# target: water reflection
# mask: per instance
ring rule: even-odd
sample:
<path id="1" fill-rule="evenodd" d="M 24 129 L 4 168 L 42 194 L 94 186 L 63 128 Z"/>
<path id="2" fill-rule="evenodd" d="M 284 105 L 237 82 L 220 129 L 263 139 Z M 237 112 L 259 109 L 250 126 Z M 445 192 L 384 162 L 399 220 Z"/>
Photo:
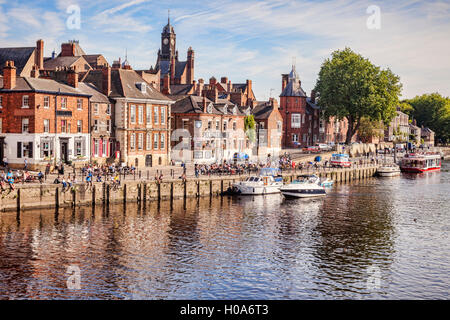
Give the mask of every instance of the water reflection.
<path id="1" fill-rule="evenodd" d="M 449 207 L 450 176 L 447 163 L 442 173 L 396 177 L 392 179 L 375 179 L 335 186 L 325 198 L 285 200 L 279 195 L 195 199 L 137 205 L 85 208 L 54 211 L 33 211 L 21 213 L 19 224 L 14 213 L 1 213 L 0 221 L 0 298 L 66 299 L 70 298 L 93 299 L 254 299 L 365 298 L 449 298 L 449 264 L 448 232 L 450 228 Z M 71 265 L 79 266 L 81 271 L 81 290 L 67 290 L 67 267 Z M 375 266 L 380 270 L 380 287 L 368 287 L 369 269 Z"/>

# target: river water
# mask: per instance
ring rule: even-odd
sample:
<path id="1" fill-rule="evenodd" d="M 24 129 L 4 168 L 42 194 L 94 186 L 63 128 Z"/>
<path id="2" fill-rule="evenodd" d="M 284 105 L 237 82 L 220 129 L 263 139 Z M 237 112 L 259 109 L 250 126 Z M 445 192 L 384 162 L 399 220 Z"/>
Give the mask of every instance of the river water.
<path id="1" fill-rule="evenodd" d="M 145 208 L 135 205 L 115 206 L 106 211 L 102 207 L 61 210 L 56 215 L 54 210 L 23 212 L 17 221 L 15 213 L 0 213 L 0 299 L 242 299 L 449 299 L 450 281 L 450 165 L 447 161 L 441 172 L 422 175 L 405 175 L 393 178 L 375 178 L 335 186 L 325 198 L 312 200 L 284 200 L 281 195 L 249 197 L 218 197 L 184 201 L 149 203 Z M 67 274 L 68 268 L 76 273 Z"/>

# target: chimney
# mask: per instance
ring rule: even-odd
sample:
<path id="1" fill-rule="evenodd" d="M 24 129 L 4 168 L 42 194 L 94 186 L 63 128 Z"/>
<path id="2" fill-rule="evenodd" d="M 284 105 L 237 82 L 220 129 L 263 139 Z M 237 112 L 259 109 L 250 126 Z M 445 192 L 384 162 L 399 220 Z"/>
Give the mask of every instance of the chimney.
<path id="1" fill-rule="evenodd" d="M 284 90 L 288 82 L 288 76 L 290 75 L 286 74 L 282 74 L 282 91 Z"/>
<path id="2" fill-rule="evenodd" d="M 196 80 L 193 80 L 192 82 L 193 88 L 194 89 L 192 89 L 194 93 L 195 93 L 197 89 L 197 85 Z"/>
<path id="3" fill-rule="evenodd" d="M 206 98 L 207 97 L 203 96 L 203 112 L 206 113 L 207 113 L 207 103 Z"/>
<path id="4" fill-rule="evenodd" d="M 43 61 L 44 49 L 44 41 L 41 39 L 39 39 L 36 44 L 35 61 L 36 66 L 37 64 L 38 70 L 42 70 L 44 67 Z"/>
<path id="5" fill-rule="evenodd" d="M 216 81 L 215 77 L 211 77 L 209 80 L 209 84 L 212 86 L 215 85 L 217 81 Z"/>
<path id="6" fill-rule="evenodd" d="M 216 87 L 206 90 L 205 95 L 207 98 L 211 100 L 215 103 L 217 103 L 218 95 L 218 91 L 217 87 Z"/>
<path id="7" fill-rule="evenodd" d="M 32 78 L 38 78 L 39 76 L 39 69 L 37 65 L 33 65 L 31 72 L 31 74 L 30 74 Z"/>
<path id="8" fill-rule="evenodd" d="M 227 84 L 227 92 L 231 92 L 233 87 L 230 79 Z"/>
<path id="9" fill-rule="evenodd" d="M 248 80 L 246 81 L 247 87 L 247 93 L 248 91 L 247 97 L 251 97 L 250 96 L 252 92 L 252 80 Z"/>
<path id="10" fill-rule="evenodd" d="M 111 91 L 111 68 L 108 66 L 102 68 L 102 93 L 108 97 Z"/>
<path id="11" fill-rule="evenodd" d="M 13 89 L 16 85 L 16 68 L 14 65 L 14 61 L 10 60 L 8 62 L 7 60 L 3 69 L 3 89 Z"/>
<path id="12" fill-rule="evenodd" d="M 75 56 L 75 43 L 70 41 L 67 43 L 65 43 L 61 44 L 61 52 L 60 56 L 64 57 L 65 56 Z"/>
<path id="13" fill-rule="evenodd" d="M 192 82 L 194 79 L 194 49 L 193 51 L 191 47 L 189 47 L 187 55 L 187 80 L 186 78 L 187 83 L 192 83 Z"/>
<path id="14" fill-rule="evenodd" d="M 71 86 L 75 88 L 78 88 L 78 72 L 77 74 L 76 69 L 75 67 L 68 70 L 67 75 L 67 83 Z"/>
<path id="15" fill-rule="evenodd" d="M 173 84 L 175 83 L 175 60 L 173 57 L 170 62 L 170 83 Z"/>
<path id="16" fill-rule="evenodd" d="M 170 78 L 169 74 L 166 74 L 163 79 L 163 84 L 162 93 L 166 95 L 170 95 Z"/>
<path id="17" fill-rule="evenodd" d="M 316 96 L 316 92 L 315 90 L 311 90 L 311 101 L 314 105 L 315 104 Z"/>
<path id="18" fill-rule="evenodd" d="M 221 80 L 222 85 L 223 84 L 227 84 L 228 82 L 228 78 L 226 77 L 222 77 Z"/>
<path id="19" fill-rule="evenodd" d="M 203 79 L 199 79 L 198 82 L 196 93 L 197 96 L 202 96 L 203 92 L 204 85 L 204 81 Z"/>

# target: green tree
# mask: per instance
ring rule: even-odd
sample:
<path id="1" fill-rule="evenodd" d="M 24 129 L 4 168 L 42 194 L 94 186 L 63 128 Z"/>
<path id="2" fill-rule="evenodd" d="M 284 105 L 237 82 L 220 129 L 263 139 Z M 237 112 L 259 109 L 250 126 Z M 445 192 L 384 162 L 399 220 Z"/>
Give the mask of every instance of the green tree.
<path id="1" fill-rule="evenodd" d="M 381 121 L 375 121 L 371 120 L 367 117 L 362 117 L 360 123 L 359 129 L 358 131 L 358 135 L 363 142 L 368 142 L 371 138 L 376 137 L 383 138 L 384 136 L 384 126 Z"/>
<path id="2" fill-rule="evenodd" d="M 448 143 L 450 140 L 450 99 L 442 96 L 438 93 L 434 93 L 430 94 L 424 94 L 420 96 L 416 96 L 415 98 L 404 101 L 411 105 L 413 109 L 412 115 L 416 120 L 418 125 L 421 126 L 428 127 L 435 132 L 437 140 L 443 143 Z"/>
<path id="3" fill-rule="evenodd" d="M 332 58 L 325 60 L 321 67 L 318 80 L 315 89 L 319 96 L 319 104 L 324 110 L 324 114 L 327 119 L 333 116 L 339 119 L 347 118 L 348 122 L 348 127 L 346 139 L 348 145 L 360 126 L 362 118 L 364 117 L 373 121 L 382 121 L 385 123 L 389 123 L 395 115 L 396 106 L 398 105 L 398 97 L 401 91 L 402 86 L 399 81 L 399 77 L 394 74 L 388 69 L 384 70 L 372 64 L 369 60 L 354 52 L 349 47 L 343 50 L 339 50 L 332 53 Z"/>
<path id="4" fill-rule="evenodd" d="M 400 112 L 401 111 L 406 114 L 410 116 L 412 116 L 414 112 L 414 108 L 408 103 L 404 101 L 403 101 L 399 104 L 400 108 Z"/>
<path id="5" fill-rule="evenodd" d="M 256 138 L 256 129 L 255 131 L 256 126 L 256 122 L 253 115 L 249 115 L 244 118 L 244 129 L 249 139 L 252 143 L 255 142 Z"/>

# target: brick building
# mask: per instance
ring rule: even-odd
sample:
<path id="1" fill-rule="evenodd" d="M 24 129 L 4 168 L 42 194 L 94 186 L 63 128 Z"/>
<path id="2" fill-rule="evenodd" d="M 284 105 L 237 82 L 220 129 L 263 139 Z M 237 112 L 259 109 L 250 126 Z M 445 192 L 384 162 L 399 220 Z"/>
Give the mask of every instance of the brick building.
<path id="1" fill-rule="evenodd" d="M 155 74 L 159 73 L 160 77 L 160 84 L 162 85 L 164 77 L 168 76 L 171 85 L 193 84 L 194 76 L 194 51 L 190 46 L 187 51 L 187 61 L 180 61 L 178 51 L 176 45 L 176 35 L 173 27 L 170 23 L 170 17 L 167 24 L 163 29 L 161 36 L 161 48 L 158 52 L 157 61 L 155 67 L 152 67 L 146 72 L 150 74 Z"/>
<path id="2" fill-rule="evenodd" d="M 67 73 L 67 85 L 50 79 L 37 79 L 37 72 L 33 72 L 34 77 L 18 77 L 16 68 L 13 61 L 7 61 L 3 70 L 3 86 L 0 90 L 0 158 L 6 157 L 11 167 L 22 168 L 26 159 L 30 168 L 36 168 L 50 162 L 85 162 L 89 161 L 89 101 L 90 95 L 83 92 L 78 86 L 77 74 L 72 70 Z"/>
<path id="3" fill-rule="evenodd" d="M 16 73 L 18 77 L 30 77 L 34 66 L 36 66 L 38 70 L 42 70 L 44 67 L 44 41 L 39 39 L 36 43 L 36 47 L 3 48 L 0 48 L 0 66 L 3 67 L 7 61 L 13 61 L 16 69 Z M 0 74 L 2 74 L 2 70 L 0 67 Z"/>
<path id="4" fill-rule="evenodd" d="M 121 162 L 138 167 L 148 167 L 162 165 L 167 165 L 170 161 L 170 105 L 174 103 L 171 99 L 162 94 L 130 68 L 113 68 L 111 71 L 111 91 L 108 98 L 114 102 L 115 132 L 116 145 L 115 150 L 119 152 L 115 155 Z"/>
<path id="5" fill-rule="evenodd" d="M 192 161 L 196 163 L 213 163 L 233 160 L 235 154 L 241 152 L 250 155 L 253 147 L 244 132 L 244 118 L 248 114 L 238 106 L 226 99 L 220 99 L 216 87 L 211 94 L 201 96 L 193 95 L 187 96 L 177 101 L 172 107 L 172 127 L 177 130 L 173 130 L 172 153 L 175 161 Z"/>
<path id="6" fill-rule="evenodd" d="M 397 106 L 396 115 L 392 120 L 390 124 L 386 128 L 384 134 L 384 140 L 387 142 L 391 142 L 395 140 L 405 141 L 409 140 L 410 131 L 409 120 L 409 116 L 401 111 L 399 106 L 398 108 Z"/>
<path id="7" fill-rule="evenodd" d="M 258 102 L 251 112 L 254 116 L 257 126 L 258 148 L 257 152 L 259 156 L 263 154 L 277 157 L 281 151 L 283 126 L 283 118 L 279 110 L 277 99 L 272 98 L 268 101 Z"/>
<path id="8" fill-rule="evenodd" d="M 282 75 L 282 91 L 280 95 L 280 112 L 283 118 L 284 135 L 283 140 L 283 147 L 288 148 L 295 148 L 301 146 L 306 146 L 314 144 L 319 141 L 319 115 L 320 108 L 309 100 L 305 92 L 301 86 L 301 82 L 297 73 L 294 64 L 289 75 L 285 74 Z"/>

